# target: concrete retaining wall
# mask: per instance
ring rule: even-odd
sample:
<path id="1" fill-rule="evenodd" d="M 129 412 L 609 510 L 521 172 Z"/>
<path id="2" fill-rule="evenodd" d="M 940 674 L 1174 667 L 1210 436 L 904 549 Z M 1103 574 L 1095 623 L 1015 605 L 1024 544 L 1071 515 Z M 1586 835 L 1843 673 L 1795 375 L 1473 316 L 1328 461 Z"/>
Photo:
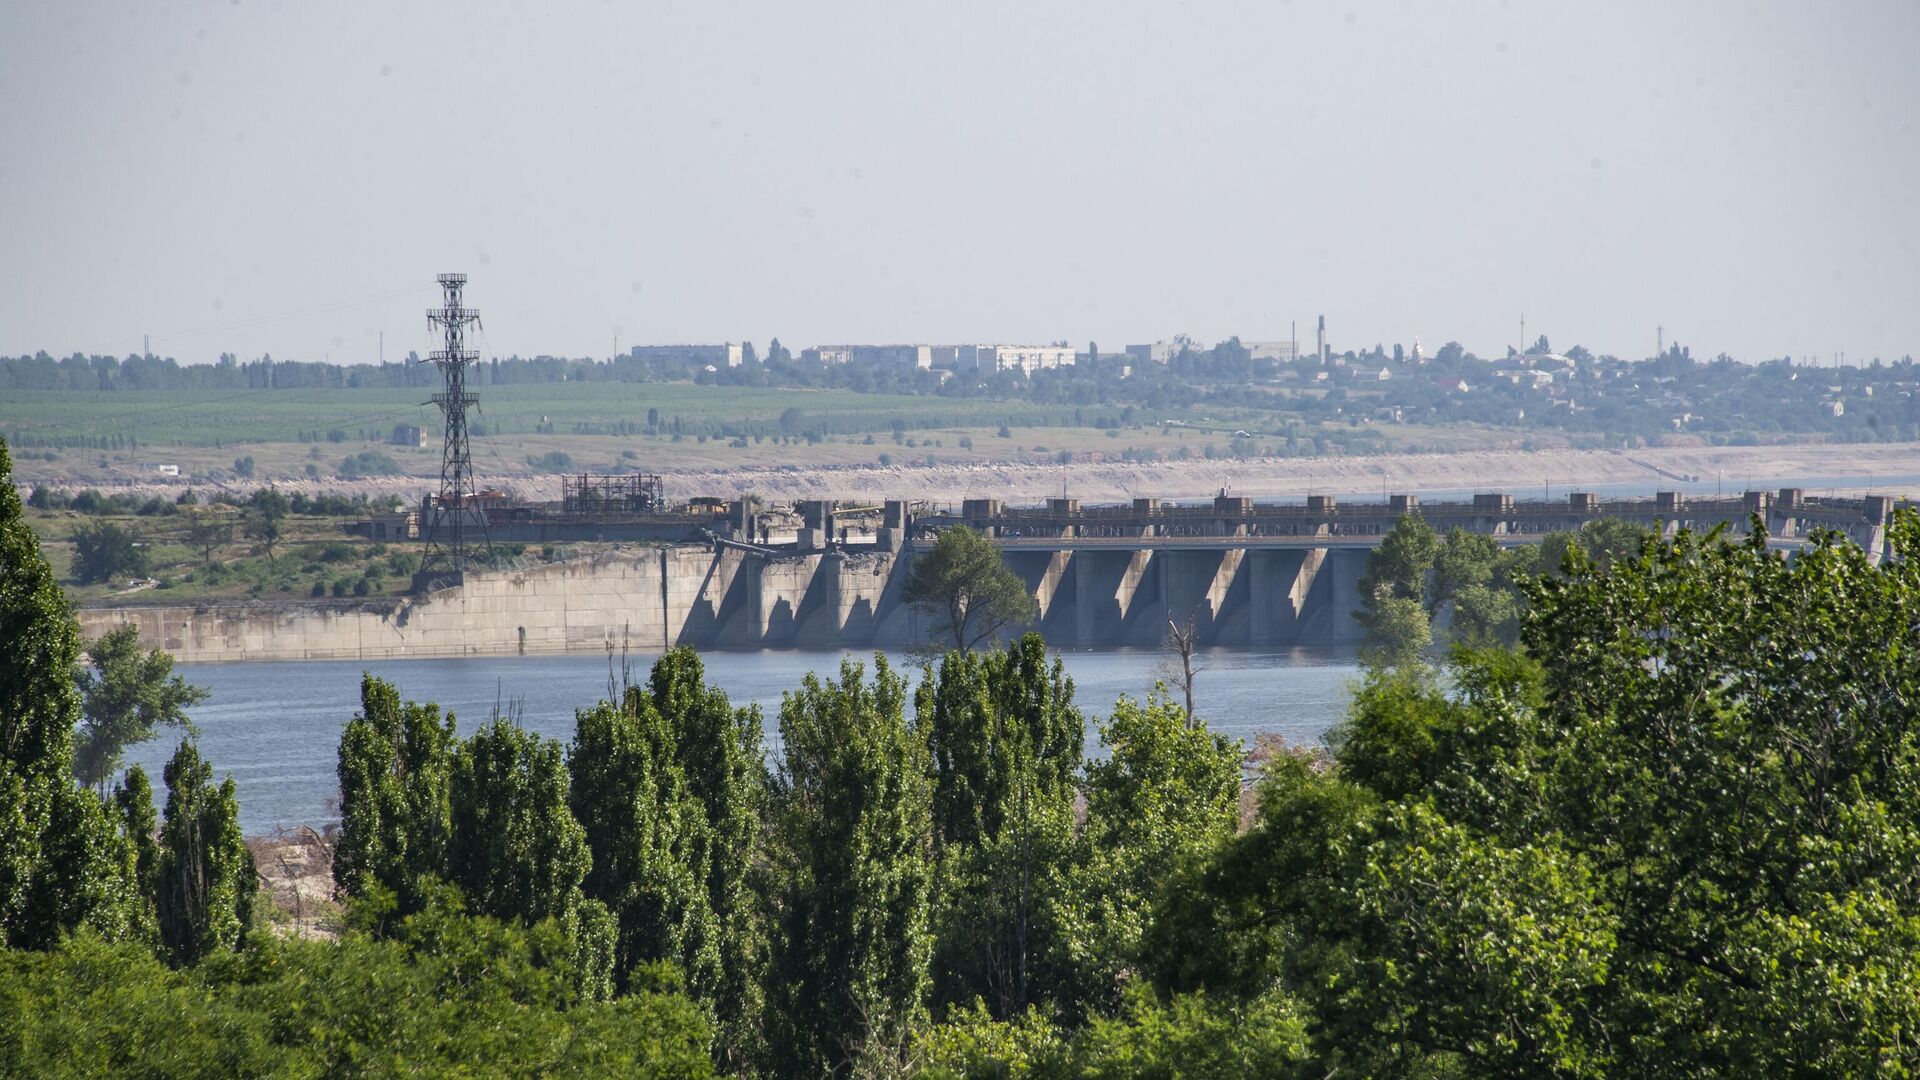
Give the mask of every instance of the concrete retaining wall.
<path id="1" fill-rule="evenodd" d="M 93 638 L 126 621 L 137 624 L 145 645 L 164 648 L 180 662 L 310 659 L 378 659 L 602 651 L 610 646 L 653 651 L 676 643 L 708 647 L 902 647 L 924 640 L 929 621 L 900 600 L 911 556 L 830 552 L 770 558 L 738 549 L 683 545 L 525 569 L 469 574 L 464 584 L 418 598 L 358 603 L 239 603 L 181 607 L 96 607 L 79 611 L 83 632 Z M 1170 615 L 1194 617 L 1204 643 L 1231 647 L 1349 643 L 1360 637 L 1351 615 L 1365 550 L 1266 553 L 1164 550 L 1115 552 L 1085 549 L 1047 553 L 1009 552 L 1008 563 L 1033 589 L 1043 611 L 1041 627 L 1058 646 L 1156 645 Z"/>

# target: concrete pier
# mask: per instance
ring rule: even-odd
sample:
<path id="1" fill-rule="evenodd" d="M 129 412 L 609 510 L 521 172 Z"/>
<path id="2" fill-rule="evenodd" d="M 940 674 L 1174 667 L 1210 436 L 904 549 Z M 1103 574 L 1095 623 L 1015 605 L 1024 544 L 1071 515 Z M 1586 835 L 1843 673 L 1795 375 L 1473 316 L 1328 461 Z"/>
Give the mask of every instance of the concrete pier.
<path id="1" fill-rule="evenodd" d="M 79 612 L 84 633 L 93 638 L 126 621 L 140 626 L 142 641 L 185 662 L 248 659 L 372 659 L 659 649 L 683 643 L 706 648 L 806 647 L 855 649 L 911 646 L 924 640 L 927 621 L 901 599 L 912 561 L 939 529 L 963 523 L 996 539 L 1005 561 L 1037 600 L 1037 628 L 1059 647 L 1154 646 L 1173 622 L 1193 621 L 1201 645 L 1262 648 L 1356 643 L 1362 636 L 1354 615 L 1370 550 L 1403 513 L 1418 513 L 1437 529 L 1466 528 L 1518 545 L 1600 518 L 1620 518 L 1665 531 L 1729 526 L 1737 534 L 1762 519 L 1775 546 L 1792 549 L 1818 529 L 1838 530 L 1879 558 L 1895 503 L 1890 497 L 1821 501 L 1787 489 L 1718 500 L 1692 500 L 1667 492 L 1651 502 L 1604 502 L 1584 492 L 1553 502 L 1518 502 L 1503 493 L 1481 493 L 1469 503 L 1441 504 L 1401 495 L 1381 504 L 1338 504 L 1330 496 L 1311 496 L 1304 505 L 1262 505 L 1226 496 L 1189 508 L 1143 499 L 1125 507 L 1086 507 L 1066 496 L 1031 509 L 1009 508 L 994 499 L 969 500 L 959 515 L 910 515 L 903 503 L 888 503 L 870 544 L 848 541 L 829 502 L 803 506 L 805 524 L 789 544 L 754 543 L 751 515 L 742 515 L 742 536 L 715 536 L 706 543 L 621 550 L 566 562 L 466 573 L 458 585 L 402 600 L 98 607 Z"/>

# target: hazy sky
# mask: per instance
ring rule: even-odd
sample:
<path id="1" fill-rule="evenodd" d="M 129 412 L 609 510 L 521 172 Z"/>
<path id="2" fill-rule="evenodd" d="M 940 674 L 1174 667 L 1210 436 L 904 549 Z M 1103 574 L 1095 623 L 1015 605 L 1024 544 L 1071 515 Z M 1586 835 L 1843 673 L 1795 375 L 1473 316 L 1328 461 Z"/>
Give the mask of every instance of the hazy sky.
<path id="1" fill-rule="evenodd" d="M 1168 337 L 1279 339 L 1325 312 L 1337 347 L 1454 339 L 1486 355 L 1528 334 L 1634 358 L 1653 352 L 1656 324 L 1700 354 L 1898 356 L 1920 348 L 1920 3 L 1384 2 L 648 3 L 10 2 L 0 17 L 0 352 L 135 352 L 150 331 L 155 352 L 198 362 L 222 353 L 361 362 L 423 348 L 437 271 L 467 271 L 492 353 L 598 355 L 635 343 L 780 338 L 792 347 L 823 342 L 1097 340 L 1103 349 Z"/>

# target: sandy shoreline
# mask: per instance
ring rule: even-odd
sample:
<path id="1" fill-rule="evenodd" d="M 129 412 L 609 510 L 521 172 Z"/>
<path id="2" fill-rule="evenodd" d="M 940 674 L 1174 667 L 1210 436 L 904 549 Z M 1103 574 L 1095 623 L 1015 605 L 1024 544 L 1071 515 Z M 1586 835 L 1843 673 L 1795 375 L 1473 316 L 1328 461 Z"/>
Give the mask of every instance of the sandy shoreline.
<path id="1" fill-rule="evenodd" d="M 1752 487 L 1803 486 L 1811 493 L 1920 493 L 1920 443 L 1655 448 L 1621 451 L 1543 450 L 1165 462 L 1149 464 L 1096 462 L 1050 465 L 1011 462 L 936 466 L 811 466 L 669 471 L 662 474 L 670 497 L 758 495 L 772 502 L 814 497 L 861 501 L 900 498 L 948 504 L 973 496 L 998 497 L 1014 503 L 1033 503 L 1064 492 L 1088 502 L 1116 502 L 1144 496 L 1186 500 L 1209 498 L 1222 489 L 1260 499 L 1298 498 L 1308 494 L 1457 493 L 1478 490 L 1527 494 L 1613 487 L 1651 490 L 1689 486 L 1672 480 L 1672 475 L 1698 477 L 1693 489 L 1718 487 L 1731 494 Z M 280 481 L 281 490 L 418 497 L 432 482 L 421 477 L 390 477 L 343 481 Z M 561 478 L 550 475 L 511 475 L 481 478 L 532 501 L 558 500 Z M 130 484 L 113 490 L 166 494 L 185 484 Z"/>

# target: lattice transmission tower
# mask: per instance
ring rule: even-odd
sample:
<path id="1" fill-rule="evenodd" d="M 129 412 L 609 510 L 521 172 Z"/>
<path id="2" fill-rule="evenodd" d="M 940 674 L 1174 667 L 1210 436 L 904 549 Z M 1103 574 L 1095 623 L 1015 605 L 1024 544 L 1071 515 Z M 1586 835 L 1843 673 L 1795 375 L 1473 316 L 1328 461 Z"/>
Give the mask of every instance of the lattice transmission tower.
<path id="1" fill-rule="evenodd" d="M 479 311 L 462 305 L 466 274 L 440 274 L 438 278 L 443 291 L 443 306 L 426 312 L 430 325 L 443 331 L 443 348 L 431 352 L 428 359 L 441 369 L 443 387 L 431 400 L 441 408 L 444 418 L 443 450 L 439 490 L 423 507 L 420 529 L 425 553 L 414 585 L 420 590 L 439 580 L 451 578 L 446 584 L 457 583 L 470 564 L 487 560 L 489 547 L 485 509 L 479 503 L 469 447 L 467 409 L 477 404 L 479 397 L 466 389 L 466 367 L 478 359 L 478 352 L 466 347 L 466 328 L 480 326 Z"/>

